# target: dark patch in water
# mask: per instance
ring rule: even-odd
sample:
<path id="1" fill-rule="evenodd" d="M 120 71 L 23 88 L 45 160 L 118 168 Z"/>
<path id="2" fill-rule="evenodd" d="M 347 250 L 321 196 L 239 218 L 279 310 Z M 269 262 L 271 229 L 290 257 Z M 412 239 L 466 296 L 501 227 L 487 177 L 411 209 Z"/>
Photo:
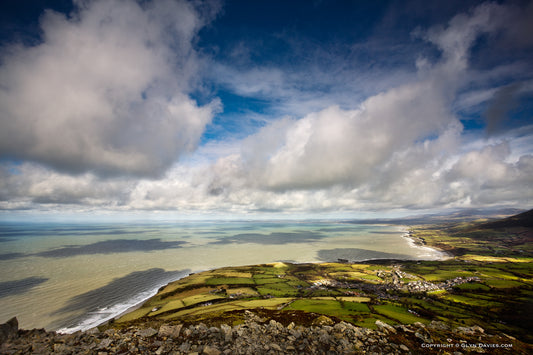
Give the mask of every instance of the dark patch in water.
<path id="1" fill-rule="evenodd" d="M 9 260 L 23 257 L 27 256 L 26 254 L 22 253 L 8 253 L 4 254 L 0 254 L 0 260 Z"/>
<path id="2" fill-rule="evenodd" d="M 3 239 L 8 238 L 12 240 L 24 237 L 34 237 L 51 236 L 66 235 L 79 236 L 102 235 L 126 235 L 130 234 L 135 235 L 139 235 L 152 232 L 156 232 L 160 230 L 155 228 L 150 229 L 146 228 L 135 228 L 135 226 L 97 225 L 78 226 L 74 225 L 61 226 L 45 224 L 26 224 L 13 226 L 0 224 L 0 242 Z"/>
<path id="3" fill-rule="evenodd" d="M 126 239 L 107 240 L 80 246 L 67 246 L 60 248 L 33 254 L 33 255 L 45 257 L 67 257 L 81 255 L 103 254 L 122 253 L 140 251 L 147 251 L 162 250 L 174 248 L 180 248 L 187 242 L 181 241 L 162 241 L 159 238 L 146 240 Z"/>
<path id="4" fill-rule="evenodd" d="M 334 249 L 325 249 L 317 251 L 317 256 L 319 260 L 330 262 L 334 262 L 340 259 L 345 259 L 349 261 L 359 261 L 373 259 L 413 259 L 413 257 L 408 255 L 382 252 L 370 250 L 355 248 L 338 248 Z"/>
<path id="5" fill-rule="evenodd" d="M 398 231 L 370 231 L 370 233 L 375 234 L 394 234 L 399 235 L 402 233 Z"/>
<path id="6" fill-rule="evenodd" d="M 323 232 L 339 232 L 352 231 L 356 231 L 358 230 L 355 226 L 353 227 L 338 227 L 326 228 L 322 228 L 318 229 L 318 231 Z"/>
<path id="7" fill-rule="evenodd" d="M 46 282 L 49 278 L 35 277 L 31 277 L 27 278 L 13 281 L 1 282 L 0 285 L 0 298 L 15 295 L 19 295 L 27 292 L 34 287 Z"/>
<path id="8" fill-rule="evenodd" d="M 219 239 L 211 244 L 251 243 L 269 245 L 274 245 L 294 243 L 306 243 L 316 241 L 327 237 L 321 233 L 305 231 L 300 231 L 298 232 L 274 232 L 269 234 L 255 233 L 246 233 L 230 236 L 218 238 Z"/>
<path id="9" fill-rule="evenodd" d="M 189 274 L 192 270 L 170 271 L 166 271 L 160 268 L 153 268 L 146 270 L 133 272 L 123 277 L 115 279 L 108 284 L 104 286 L 73 297 L 68 301 L 67 305 L 52 313 L 52 315 L 58 315 L 73 312 L 82 312 L 79 316 L 71 317 L 67 317 L 51 325 L 52 328 L 63 327 L 61 326 L 73 327 L 77 325 L 82 321 L 87 318 L 87 314 L 101 311 L 103 308 L 125 303 L 132 299 L 135 295 L 152 290 Z"/>

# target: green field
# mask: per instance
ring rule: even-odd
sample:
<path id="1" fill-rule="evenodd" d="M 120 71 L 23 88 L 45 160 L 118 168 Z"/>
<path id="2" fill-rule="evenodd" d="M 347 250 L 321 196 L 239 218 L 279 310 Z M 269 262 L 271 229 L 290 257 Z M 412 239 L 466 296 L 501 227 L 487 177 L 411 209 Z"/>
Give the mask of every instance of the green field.
<path id="1" fill-rule="evenodd" d="M 503 332 L 533 343 L 530 330 L 533 326 L 530 316 L 533 310 L 533 249 L 527 236 L 533 235 L 530 229 L 511 227 L 504 229 L 485 230 L 483 225 L 470 222 L 437 226 L 433 225 L 411 227 L 413 235 L 428 245 L 445 249 L 455 256 L 443 261 L 387 261 L 352 264 L 334 263 L 312 264 L 290 264 L 286 263 L 224 268 L 195 274 L 167 285 L 138 309 L 123 316 L 115 321 L 115 326 L 126 326 L 133 322 L 175 321 L 237 324 L 242 321 L 245 310 L 252 310 L 281 321 L 290 314 L 298 323 L 309 324 L 320 315 L 326 315 L 336 322 L 342 320 L 361 326 L 374 328 L 377 319 L 390 324 L 441 321 L 451 326 L 480 325 L 488 332 Z M 438 290 L 413 292 L 391 286 L 397 272 L 404 273 L 395 282 L 405 285 L 412 281 L 440 286 Z M 475 278 L 468 283 L 465 278 Z"/>

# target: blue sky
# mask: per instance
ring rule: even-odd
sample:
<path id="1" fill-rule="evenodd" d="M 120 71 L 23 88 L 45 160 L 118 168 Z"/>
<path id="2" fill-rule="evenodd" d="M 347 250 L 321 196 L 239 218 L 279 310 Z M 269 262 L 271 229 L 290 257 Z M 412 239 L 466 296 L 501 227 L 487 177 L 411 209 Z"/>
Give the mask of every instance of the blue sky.
<path id="1" fill-rule="evenodd" d="M 49 215 L 165 215 L 179 217 L 268 217 L 400 215 L 461 208 L 505 207 L 530 208 L 533 191 L 533 5 L 532 1 L 224 1 L 44 1 L 25 4 L 8 0 L 0 4 L 0 208 L 4 216 L 22 213 Z"/>

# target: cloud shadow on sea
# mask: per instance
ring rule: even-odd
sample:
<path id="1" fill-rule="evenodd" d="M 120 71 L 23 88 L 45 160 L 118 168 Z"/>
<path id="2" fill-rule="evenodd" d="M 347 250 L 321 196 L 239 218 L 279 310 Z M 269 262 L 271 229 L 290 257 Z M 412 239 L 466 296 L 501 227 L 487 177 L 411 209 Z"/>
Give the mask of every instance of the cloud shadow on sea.
<path id="1" fill-rule="evenodd" d="M 375 234 L 387 234 L 396 235 L 400 235 L 403 233 L 400 231 L 388 231 L 379 230 L 375 231 L 371 231 L 368 233 Z"/>
<path id="2" fill-rule="evenodd" d="M 327 237 L 325 234 L 308 231 L 300 231 L 296 232 L 273 232 L 268 234 L 258 233 L 245 233 L 222 237 L 215 241 L 209 244 L 220 244 L 251 243 L 267 245 L 280 245 L 292 243 L 307 243 L 317 241 Z"/>
<path id="3" fill-rule="evenodd" d="M 51 236 L 64 236 L 62 235 L 72 236 L 113 235 L 139 235 L 157 231 L 160 229 L 135 228 L 131 228 L 131 226 L 113 226 L 103 225 L 105 226 L 91 225 L 89 229 L 87 226 L 68 225 L 64 226 L 55 226 L 36 224 L 29 224 L 15 227 L 7 226 L 0 226 L 0 241 L 3 239 L 13 240 L 21 238 Z"/>
<path id="4" fill-rule="evenodd" d="M 19 258 L 35 256 L 51 258 L 59 258 L 83 255 L 106 254 L 134 252 L 147 252 L 161 250 L 182 248 L 188 242 L 182 241 L 162 241 L 158 238 L 145 240 L 129 239 L 114 239 L 101 241 L 85 245 L 65 245 L 62 247 L 36 253 L 12 253 L 0 254 L 0 260 L 10 260 Z"/>
<path id="5" fill-rule="evenodd" d="M 20 258 L 27 256 L 27 254 L 21 253 L 7 253 L 5 254 L 0 254 L 0 261 L 5 260 L 10 260 Z"/>
<path id="6" fill-rule="evenodd" d="M 339 260 L 337 259 L 345 259 L 349 261 L 360 261 L 374 259 L 413 259 L 413 257 L 408 255 L 402 254 L 391 253 L 355 248 L 338 248 L 334 249 L 322 249 L 317 252 L 317 259 L 328 262 L 334 262 Z"/>
<path id="7" fill-rule="evenodd" d="M 49 280 L 48 278 L 38 277 L 32 277 L 12 281 L 0 282 L 0 298 L 6 297 L 14 295 L 19 295 L 27 292 L 33 288 Z"/>
<path id="8" fill-rule="evenodd" d="M 32 254 L 36 256 L 57 258 L 81 255 L 104 254 L 121 253 L 143 251 L 147 252 L 150 251 L 170 249 L 180 248 L 187 242 L 181 241 L 162 241 L 158 238 L 154 239 L 143 240 L 131 239 L 115 239 L 102 241 L 86 245 L 70 246 L 66 246 L 59 248 Z"/>
<path id="9" fill-rule="evenodd" d="M 317 229 L 318 231 L 323 232 L 341 232 L 354 231 L 358 231 L 358 229 L 357 227 L 353 227 L 349 226 L 347 227 L 337 227 L 325 228 L 321 228 Z"/>
<path id="10" fill-rule="evenodd" d="M 53 328 L 65 326 L 74 326 L 78 324 L 87 317 L 88 314 L 98 312 L 107 307 L 125 303 L 131 300 L 135 296 L 155 289 L 189 274 L 192 270 L 166 271 L 160 268 L 154 268 L 146 270 L 133 272 L 123 277 L 115 279 L 104 286 L 84 293 L 71 298 L 64 307 L 52 313 L 52 315 L 60 315 L 74 312 L 79 315 L 67 316 L 62 319 L 55 322 L 51 325 Z"/>

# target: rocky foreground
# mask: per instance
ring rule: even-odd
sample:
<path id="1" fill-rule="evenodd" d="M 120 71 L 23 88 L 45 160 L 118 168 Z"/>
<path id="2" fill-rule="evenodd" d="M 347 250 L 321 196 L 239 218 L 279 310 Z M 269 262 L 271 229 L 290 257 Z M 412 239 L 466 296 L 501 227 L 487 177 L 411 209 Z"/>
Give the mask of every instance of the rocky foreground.
<path id="1" fill-rule="evenodd" d="M 291 323 L 286 326 L 274 320 L 263 319 L 254 313 L 246 311 L 246 322 L 232 327 L 224 324 L 217 327 L 209 327 L 202 323 L 186 326 L 182 324 L 162 324 L 157 329 L 152 327 L 134 326 L 122 329 L 109 328 L 103 332 L 95 328 L 88 331 L 71 334 L 61 334 L 40 329 L 28 330 L 19 330 L 16 318 L 0 326 L 0 353 L 5 354 L 143 354 L 204 354 L 209 355 L 232 354 L 426 354 L 455 354 L 474 353 L 507 354 L 525 354 L 532 353 L 533 347 L 507 335 L 488 335 L 479 327 L 460 327 L 452 330 L 445 323 L 433 322 L 427 326 L 420 324 L 390 326 L 377 320 L 377 330 L 357 327 L 345 322 L 336 323 L 330 318 L 318 315 L 313 326 L 305 327 Z"/>

